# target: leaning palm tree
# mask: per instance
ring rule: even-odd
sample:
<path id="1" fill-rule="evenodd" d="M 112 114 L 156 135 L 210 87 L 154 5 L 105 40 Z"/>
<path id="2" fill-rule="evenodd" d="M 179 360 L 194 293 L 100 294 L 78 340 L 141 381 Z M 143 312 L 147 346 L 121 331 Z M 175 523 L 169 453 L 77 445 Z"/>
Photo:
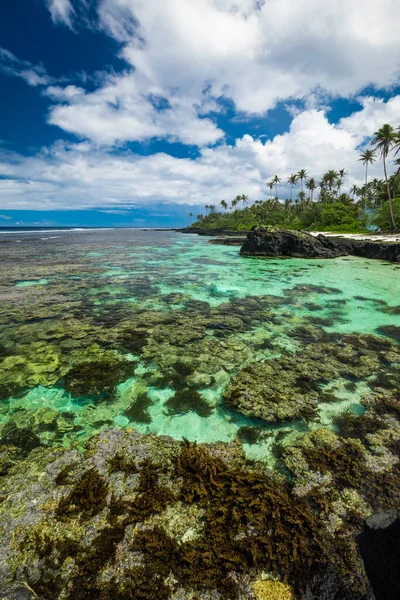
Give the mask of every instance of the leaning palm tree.
<path id="1" fill-rule="evenodd" d="M 282 182 L 281 181 L 280 177 L 277 175 L 275 175 L 272 180 L 271 183 L 273 183 L 275 185 L 276 195 L 276 199 L 278 199 L 278 183 Z"/>
<path id="2" fill-rule="evenodd" d="M 305 169 L 301 169 L 297 174 L 297 178 L 300 179 L 301 185 L 301 192 L 303 192 L 303 180 L 306 180 L 307 178 L 307 173 Z"/>
<path id="3" fill-rule="evenodd" d="M 226 201 L 225 200 L 221 200 L 220 204 L 223 208 L 226 211 L 228 207 L 228 205 Z"/>
<path id="4" fill-rule="evenodd" d="M 296 185 L 297 185 L 298 179 L 298 175 L 296 174 L 292 174 L 288 177 L 287 182 L 290 186 L 290 202 L 292 202 L 293 187 Z"/>
<path id="5" fill-rule="evenodd" d="M 379 130 L 374 133 L 374 137 L 372 141 L 372 144 L 383 160 L 383 164 L 390 212 L 393 229 L 397 230 L 393 212 L 393 208 L 388 177 L 387 175 L 386 160 L 390 150 L 397 144 L 397 134 L 394 129 L 390 124 L 384 124 Z"/>
<path id="6" fill-rule="evenodd" d="M 365 185 L 364 190 L 366 191 L 367 190 L 368 178 L 368 164 L 372 164 L 376 159 L 376 151 L 372 149 L 366 149 L 360 156 L 359 161 L 361 161 L 366 168 L 365 177 Z M 366 207 L 366 196 L 364 199 L 364 210 Z"/>

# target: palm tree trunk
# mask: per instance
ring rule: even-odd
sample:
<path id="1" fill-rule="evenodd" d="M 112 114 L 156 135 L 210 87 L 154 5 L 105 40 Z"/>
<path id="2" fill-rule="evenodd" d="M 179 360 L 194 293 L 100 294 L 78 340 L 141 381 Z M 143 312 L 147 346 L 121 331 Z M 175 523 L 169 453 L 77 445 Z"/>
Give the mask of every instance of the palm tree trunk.
<path id="1" fill-rule="evenodd" d="M 367 190 L 368 172 L 368 162 L 366 162 L 366 168 L 365 185 L 364 203 L 364 210 L 366 210 L 366 200 Z"/>
<path id="2" fill-rule="evenodd" d="M 397 231 L 396 222 L 395 224 L 393 209 L 391 197 L 390 192 L 390 188 L 388 179 L 387 175 L 386 162 L 386 158 L 384 154 L 383 156 L 383 160 L 385 177 L 387 190 L 389 204 L 391 219 L 394 232 L 395 231 Z"/>
<path id="3" fill-rule="evenodd" d="M 290 198 L 290 202 L 292 202 L 292 195 L 293 189 L 293 185 L 291 185 Z"/>

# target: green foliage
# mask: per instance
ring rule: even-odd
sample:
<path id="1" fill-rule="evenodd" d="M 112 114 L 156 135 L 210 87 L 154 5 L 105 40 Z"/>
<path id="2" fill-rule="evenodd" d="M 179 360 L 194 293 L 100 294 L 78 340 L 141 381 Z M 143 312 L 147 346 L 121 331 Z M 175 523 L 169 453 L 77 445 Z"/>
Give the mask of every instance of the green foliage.
<path id="1" fill-rule="evenodd" d="M 320 201 L 312 201 L 306 198 L 304 192 L 300 192 L 298 198 L 295 203 L 288 200 L 283 203 L 276 200 L 257 201 L 251 206 L 223 213 L 214 212 L 202 217 L 191 227 L 206 230 L 216 230 L 220 229 L 244 232 L 248 231 L 258 226 L 271 226 L 297 230 L 301 229 L 343 232 L 364 232 L 366 220 L 361 211 L 359 204 L 355 203 L 347 194 L 339 195 L 327 189 L 322 189 L 320 196 Z"/>
<path id="2" fill-rule="evenodd" d="M 392 229 L 389 201 L 385 201 L 377 210 L 373 223 L 377 226 L 383 231 L 387 231 Z M 400 228 L 400 198 L 395 198 L 392 202 L 394 216 L 395 222 L 397 227 Z"/>

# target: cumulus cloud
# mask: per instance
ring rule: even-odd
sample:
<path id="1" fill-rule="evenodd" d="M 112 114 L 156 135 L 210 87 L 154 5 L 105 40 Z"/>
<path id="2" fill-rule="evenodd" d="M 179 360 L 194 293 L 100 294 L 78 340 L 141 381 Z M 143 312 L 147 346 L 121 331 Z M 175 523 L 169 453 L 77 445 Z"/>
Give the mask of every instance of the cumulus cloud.
<path id="1" fill-rule="evenodd" d="M 201 146 L 221 141 L 223 134 L 214 123 L 212 113 L 220 110 L 220 99 L 233 101 L 238 112 L 245 115 L 264 114 L 282 101 L 303 100 L 307 107 L 320 107 L 333 96 L 351 97 L 367 86 L 389 87 L 398 81 L 400 64 L 400 38 L 393 23 L 400 21 L 400 4 L 391 0 L 324 0 L 267 0 L 132 0 L 100 0 L 97 4 L 79 0 L 73 6 L 70 0 L 47 0 L 54 20 L 73 27 L 74 15 L 81 20 L 84 13 L 97 9 L 96 26 L 121 44 L 120 55 L 128 65 L 126 72 L 104 76 L 96 91 L 86 92 L 82 89 L 53 87 L 47 91 L 55 103 L 50 113 L 49 122 L 84 139 L 107 145 L 160 137 Z M 168 108 L 161 111 L 153 100 L 160 97 Z"/>
<path id="2" fill-rule="evenodd" d="M 101 0 L 99 11 L 100 22 L 106 32 L 124 44 L 123 55 L 137 69 L 148 76 L 156 85 L 178 87 L 185 95 L 199 95 L 206 81 L 216 97 L 222 95 L 232 99 L 239 110 L 251 113 L 262 113 L 274 106 L 277 101 L 291 97 L 303 98 L 319 88 L 335 95 L 347 96 L 370 84 L 385 87 L 395 82 L 399 74 L 400 39 L 393 24 L 400 19 L 400 4 L 389 0 L 354 0 L 350 3 L 346 0 L 272 0 L 265 2 L 249 0 L 120 0 Z"/>
<path id="3" fill-rule="evenodd" d="M 251 200 L 264 199 L 270 194 L 266 183 L 277 173 L 284 182 L 289 174 L 304 168 L 317 180 L 329 169 L 345 168 L 348 172 L 346 186 L 363 183 L 364 169 L 359 159 L 360 149 L 370 131 L 355 127 L 356 122 L 384 120 L 390 115 L 400 124 L 400 95 L 387 102 L 366 100 L 360 111 L 334 125 L 329 122 L 325 111 L 316 109 L 305 110 L 294 117 L 289 131 L 263 142 L 246 134 L 233 145 L 224 143 L 210 148 L 204 146 L 196 159 L 176 158 L 164 153 L 142 156 L 126 152 L 114 153 L 108 149 L 102 149 L 86 142 L 66 145 L 62 141 L 30 158 L 4 151 L 0 151 L 0 203 L 4 209 L 20 208 L 29 209 L 62 209 L 98 207 L 107 210 L 125 210 L 137 205 L 149 205 L 162 203 L 198 206 L 230 199 L 241 193 L 248 193 Z M 379 161 L 370 168 L 370 177 L 382 177 L 382 167 Z M 282 200 L 288 195 L 282 184 L 280 195 Z"/>

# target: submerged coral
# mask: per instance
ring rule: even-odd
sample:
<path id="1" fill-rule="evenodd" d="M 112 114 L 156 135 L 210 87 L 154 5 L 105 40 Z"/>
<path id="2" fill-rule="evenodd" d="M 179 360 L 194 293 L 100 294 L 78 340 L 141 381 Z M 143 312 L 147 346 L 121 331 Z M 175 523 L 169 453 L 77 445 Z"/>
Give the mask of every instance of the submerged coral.
<path id="1" fill-rule="evenodd" d="M 295 354 L 286 352 L 277 358 L 251 364 L 243 369 L 232 379 L 223 396 L 225 403 L 246 416 L 257 417 L 269 422 L 275 422 L 303 417 L 309 420 L 314 416 L 319 402 L 335 400 L 334 394 L 327 395 L 326 384 L 341 379 L 357 382 L 367 378 L 375 371 L 376 375 L 371 382 L 372 386 L 395 390 L 400 372 L 400 349 L 386 341 L 372 336 L 360 336 L 352 335 L 342 336 L 339 341 L 336 335 L 330 336 L 326 334 L 320 343 L 309 344 L 302 350 Z"/>

